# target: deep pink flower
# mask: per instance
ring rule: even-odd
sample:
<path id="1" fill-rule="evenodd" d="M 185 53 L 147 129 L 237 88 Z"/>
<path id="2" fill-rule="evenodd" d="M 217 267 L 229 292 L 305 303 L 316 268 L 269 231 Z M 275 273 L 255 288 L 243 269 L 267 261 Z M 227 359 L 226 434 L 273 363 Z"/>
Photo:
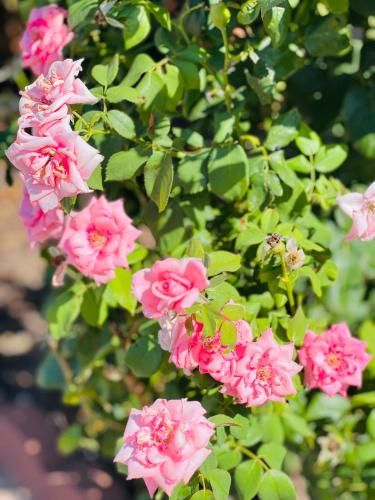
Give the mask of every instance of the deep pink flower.
<path id="1" fill-rule="evenodd" d="M 143 307 L 143 312 L 146 317 L 155 319 L 159 319 L 169 311 L 173 310 L 179 313 L 183 313 L 185 309 L 192 306 L 199 297 L 199 293 L 208 286 L 208 281 L 206 277 L 206 269 L 199 259 L 188 258 L 182 259 L 166 258 L 166 259 L 158 261 L 149 269 L 144 269 L 134 274 L 132 284 L 132 290 L 134 295 Z"/>
<path id="2" fill-rule="evenodd" d="M 355 338 L 351 334 L 346 323 L 341 323 L 333 325 L 320 335 L 316 335 L 312 330 L 307 332 L 302 346 L 298 353 L 299 359 L 304 367 L 304 382 L 310 389 L 318 388 L 331 397 L 337 393 L 346 396 L 348 387 L 351 386 L 361 387 L 362 383 L 362 373 L 368 363 L 372 357 L 365 351 L 366 347 L 366 343 Z"/>
<path id="3" fill-rule="evenodd" d="M 224 384 L 222 392 L 234 397 L 237 403 L 244 404 L 251 406 L 262 405 L 268 401 L 279 402 L 284 402 L 286 396 L 297 393 L 291 378 L 303 368 L 293 361 L 294 344 L 290 343 L 285 345 L 278 344 L 274 338 L 273 333 L 271 329 L 267 329 L 257 341 L 247 343 L 240 359 L 236 361 L 233 376 Z"/>
<path id="4" fill-rule="evenodd" d="M 67 254 L 67 262 L 77 268 L 82 274 L 95 280 L 98 285 L 110 281 L 114 276 L 116 267 L 128 268 L 127 256 L 135 249 L 135 241 L 141 233 L 132 225 L 132 221 L 125 213 L 122 200 L 108 202 L 103 194 L 100 198 L 93 197 L 88 206 L 79 212 L 72 212 L 67 219 L 64 232 L 59 247 Z"/>
<path id="5" fill-rule="evenodd" d="M 63 210 L 59 207 L 45 213 L 40 208 L 36 203 L 32 204 L 26 190 L 24 190 L 22 202 L 19 212 L 19 214 L 27 230 L 30 247 L 33 248 L 38 244 L 42 244 L 50 240 L 58 240 L 62 234 L 64 226 L 64 215 Z"/>
<path id="6" fill-rule="evenodd" d="M 201 404 L 197 401 L 157 399 L 150 407 L 145 407 L 141 410 L 132 409 L 124 433 L 124 444 L 115 458 L 115 461 L 126 464 L 128 468 L 128 479 L 144 479 L 150 495 L 152 497 L 156 489 L 160 488 L 170 496 L 175 486 L 181 482 L 187 484 L 194 473 L 211 453 L 207 446 L 214 431 L 214 425 L 204 417 L 205 411 Z"/>
<path id="7" fill-rule="evenodd" d="M 26 187 L 32 203 L 37 202 L 43 211 L 48 211 L 58 207 L 59 201 L 66 197 L 91 192 L 86 182 L 103 158 L 98 151 L 82 139 L 77 132 L 73 132 L 66 123 L 61 123 L 50 128 L 46 136 L 32 136 L 22 129 L 18 131 L 16 141 L 6 150 L 6 155 L 16 168 L 20 170 L 24 177 Z"/>
<path id="8" fill-rule="evenodd" d="M 67 11 L 54 4 L 44 7 L 32 9 L 23 35 L 20 43 L 22 60 L 23 67 L 30 67 L 35 75 L 45 74 L 52 63 L 63 59 L 62 53 L 64 46 L 72 40 L 74 36 L 65 23 L 67 16 Z"/>
<path id="9" fill-rule="evenodd" d="M 353 222 L 350 232 L 346 237 L 346 239 L 351 240 L 357 238 L 363 241 L 369 241 L 375 237 L 375 182 L 373 182 L 363 194 L 353 192 L 337 198 L 339 206 L 343 212 L 351 218 Z"/>
<path id="10" fill-rule="evenodd" d="M 75 61 L 68 59 L 64 59 L 66 60 L 54 62 L 50 67 L 46 75 L 40 75 L 32 84 L 28 86 L 21 92 L 21 96 L 19 107 L 21 116 L 19 123 L 22 128 L 32 127 L 37 135 L 43 135 L 49 127 L 62 119 L 66 118 L 69 112 L 68 105 L 75 104 L 91 104 L 98 101 L 91 93 L 80 79 L 76 78 L 81 69 L 82 59 Z"/>
<path id="11" fill-rule="evenodd" d="M 202 374 L 208 374 L 216 380 L 222 383 L 226 383 L 232 376 L 237 360 L 242 359 L 246 344 L 252 342 L 252 334 L 250 326 L 243 320 L 234 321 L 233 323 L 237 329 L 237 335 L 236 346 L 228 352 L 228 346 L 221 344 L 220 331 L 213 337 L 208 337 L 203 335 L 203 324 L 190 319 L 193 330 L 190 336 L 186 328 L 186 317 L 181 317 L 175 322 L 172 334 L 171 352 L 170 361 L 180 368 L 189 373 L 197 367 Z"/>

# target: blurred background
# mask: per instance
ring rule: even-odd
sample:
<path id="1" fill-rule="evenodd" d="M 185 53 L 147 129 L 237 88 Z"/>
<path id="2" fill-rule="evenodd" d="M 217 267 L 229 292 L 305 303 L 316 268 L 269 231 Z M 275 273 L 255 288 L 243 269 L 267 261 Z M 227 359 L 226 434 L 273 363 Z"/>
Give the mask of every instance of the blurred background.
<path id="1" fill-rule="evenodd" d="M 37 251 L 30 251 L 22 223 L 17 214 L 22 192 L 21 183 L 16 181 L 10 188 L 7 184 L 5 163 L 0 162 L 0 323 L 0 500 L 109 500 L 131 498 L 126 492 L 125 478 L 113 474 L 112 464 L 101 461 L 94 453 L 75 453 L 66 457 L 57 447 L 69 451 L 69 437 L 58 443 L 58 437 L 74 416 L 74 410 L 67 411 L 61 404 L 61 395 L 58 391 L 41 389 L 36 382 L 53 384 L 53 381 L 38 380 L 37 369 L 47 350 L 47 326 L 41 315 L 45 294 L 45 266 Z M 16 71 L 19 38 L 24 27 L 18 13 L 17 1 L 3 0 L 0 4 L 1 27 L 0 34 L 0 147 L 9 124 L 9 118 L 17 115 L 18 101 L 17 85 L 8 80 Z"/>

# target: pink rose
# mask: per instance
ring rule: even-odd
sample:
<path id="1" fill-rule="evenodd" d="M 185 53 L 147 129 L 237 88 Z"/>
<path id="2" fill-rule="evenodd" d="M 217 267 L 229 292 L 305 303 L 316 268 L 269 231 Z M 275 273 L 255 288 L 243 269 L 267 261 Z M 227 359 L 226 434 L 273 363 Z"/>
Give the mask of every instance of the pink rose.
<path id="1" fill-rule="evenodd" d="M 67 11 L 53 4 L 45 7 L 32 9 L 24 32 L 20 43 L 23 67 L 30 67 L 35 75 L 46 74 L 51 64 L 62 59 L 62 53 L 64 46 L 70 42 L 73 38 L 74 34 L 70 32 L 68 26 L 64 22 L 67 17 Z"/>
<path id="2" fill-rule="evenodd" d="M 208 286 L 208 281 L 206 277 L 206 269 L 199 259 L 188 258 L 182 259 L 166 258 L 166 259 L 158 261 L 149 269 L 144 269 L 134 274 L 132 284 L 132 290 L 134 295 L 143 307 L 143 313 L 147 318 L 159 319 L 169 311 L 173 310 L 179 313 L 183 313 L 186 308 L 190 307 L 197 301 L 200 292 Z"/>
<path id="3" fill-rule="evenodd" d="M 81 80 L 76 77 L 82 68 L 81 65 L 83 59 L 76 61 L 69 59 L 62 61 L 53 62 L 46 75 L 41 75 L 21 93 L 21 97 L 19 107 L 21 116 L 19 123 L 22 128 L 32 127 L 37 135 L 43 135 L 51 125 L 67 117 L 69 110 L 68 105 L 75 104 L 92 104 L 98 101 L 90 92 Z"/>
<path id="4" fill-rule="evenodd" d="M 221 344 L 220 333 L 218 331 L 214 337 L 205 337 L 203 334 L 203 324 L 191 319 L 193 333 L 189 335 L 186 328 L 186 317 L 181 317 L 175 323 L 172 334 L 171 355 L 169 361 L 175 364 L 178 368 L 182 368 L 185 372 L 189 373 L 197 367 L 202 374 L 208 374 L 213 378 L 221 383 L 225 383 L 229 380 L 233 373 L 237 360 L 242 358 L 246 344 L 252 342 L 252 334 L 250 326 L 243 320 L 234 321 L 233 323 L 237 329 L 237 338 L 236 345 L 232 350 L 228 352 L 228 346 Z"/>
<path id="5" fill-rule="evenodd" d="M 64 226 L 64 215 L 63 210 L 59 207 L 45 213 L 40 208 L 38 204 L 32 204 L 26 190 L 24 190 L 22 202 L 19 212 L 19 214 L 27 230 L 30 247 L 33 248 L 38 244 L 42 244 L 50 240 L 58 240 L 62 234 Z"/>
<path id="6" fill-rule="evenodd" d="M 97 285 L 105 283 L 115 277 L 115 267 L 128 267 L 127 256 L 135 249 L 135 241 L 141 233 L 132 225 L 132 221 L 125 213 L 122 200 L 118 200 L 114 202 L 108 202 L 103 194 L 100 198 L 93 197 L 88 206 L 79 212 L 74 212 L 68 217 L 63 236 L 58 246 L 67 254 L 67 262 L 79 270 L 83 275 L 94 279 Z"/>
<path id="7" fill-rule="evenodd" d="M 353 222 L 352 227 L 349 233 L 346 237 L 347 240 L 358 238 L 363 241 L 369 241 L 375 237 L 375 182 L 373 182 L 363 195 L 355 192 L 344 195 L 337 198 L 338 204 L 342 211 L 351 218 Z"/>
<path id="8" fill-rule="evenodd" d="M 337 393 L 343 396 L 347 396 L 347 390 L 349 386 L 361 387 L 362 383 L 362 373 L 372 356 L 365 351 L 366 347 L 366 343 L 355 338 L 351 334 L 346 323 L 333 324 L 330 329 L 318 336 L 312 331 L 307 332 L 302 346 L 298 353 L 299 359 L 305 370 L 304 375 L 304 382 L 310 389 L 318 388 L 331 397 Z"/>
<path id="9" fill-rule="evenodd" d="M 290 343 L 285 345 L 281 345 L 276 342 L 271 329 L 267 329 L 257 341 L 247 343 L 240 359 L 236 361 L 235 368 L 233 375 L 224 385 L 222 392 L 234 397 L 237 403 L 253 406 L 262 405 L 268 401 L 281 402 L 285 402 L 285 397 L 291 394 L 295 394 L 296 391 L 291 378 L 303 368 L 293 361 L 294 344 Z"/>
<path id="10" fill-rule="evenodd" d="M 116 462 L 126 464 L 128 468 L 128 479 L 144 479 L 150 495 L 152 497 L 156 489 L 160 488 L 170 496 L 175 486 L 181 482 L 187 484 L 194 473 L 211 453 L 207 446 L 214 431 L 214 425 L 204 417 L 205 411 L 201 404 L 196 401 L 190 402 L 185 399 L 168 401 L 163 399 L 158 399 L 149 407 L 145 407 L 141 410 L 132 409 L 124 433 L 124 444 L 115 458 Z"/>
<path id="11" fill-rule="evenodd" d="M 6 155 L 16 168 L 20 170 L 24 176 L 25 184 L 32 203 L 37 202 L 44 212 L 57 208 L 61 199 L 90 191 L 86 182 L 103 158 L 98 151 L 83 140 L 77 132 L 73 132 L 67 124 L 61 123 L 50 128 L 46 136 L 32 136 L 22 129 L 18 131 L 16 141 L 6 150 Z"/>

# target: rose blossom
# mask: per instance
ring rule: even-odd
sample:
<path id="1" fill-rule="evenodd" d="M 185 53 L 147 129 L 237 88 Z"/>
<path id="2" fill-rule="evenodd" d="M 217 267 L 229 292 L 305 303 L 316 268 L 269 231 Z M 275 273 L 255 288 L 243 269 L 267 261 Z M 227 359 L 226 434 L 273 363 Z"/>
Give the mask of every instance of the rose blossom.
<path id="1" fill-rule="evenodd" d="M 19 212 L 19 214 L 27 230 L 30 247 L 33 248 L 38 244 L 42 244 L 51 239 L 58 240 L 62 235 L 64 224 L 64 215 L 63 210 L 59 207 L 45 213 L 40 209 L 39 205 L 35 203 L 31 203 L 29 196 L 26 190 L 24 190 L 22 202 Z"/>
<path id="2" fill-rule="evenodd" d="M 338 197 L 337 200 L 338 204 L 342 211 L 352 219 L 353 223 L 350 231 L 346 238 L 348 240 L 358 238 L 363 241 L 369 241 L 375 237 L 375 182 L 373 182 L 367 189 L 364 194 L 354 192 Z"/>
<path id="3" fill-rule="evenodd" d="M 302 347 L 298 352 L 299 360 L 305 369 L 304 374 L 304 382 L 310 389 L 318 388 L 331 397 L 338 393 L 343 396 L 347 396 L 347 390 L 349 386 L 361 387 L 362 383 L 362 372 L 372 357 L 365 351 L 366 347 L 366 343 L 355 338 L 351 334 L 346 323 L 333 324 L 328 330 L 317 336 L 313 331 L 307 331 Z"/>
<path id="4" fill-rule="evenodd" d="M 257 341 L 247 343 L 240 359 L 236 361 L 235 368 L 233 375 L 224 385 L 222 392 L 234 397 L 237 403 L 244 404 L 248 406 L 262 405 L 268 401 L 281 402 L 285 402 L 285 397 L 291 394 L 295 394 L 296 391 L 291 378 L 303 368 L 293 361 L 294 344 L 290 343 L 285 345 L 278 344 L 274 338 L 273 333 L 271 329 L 267 329 Z"/>
<path id="5" fill-rule="evenodd" d="M 132 284 L 132 291 L 134 295 L 143 307 L 143 313 L 146 317 L 154 319 L 160 319 L 163 315 L 172 310 L 182 314 L 186 308 L 190 307 L 197 301 L 200 292 L 208 286 L 208 281 L 206 277 L 206 270 L 200 259 L 188 258 L 181 259 L 167 258 L 166 259 L 155 262 L 150 269 L 144 269 L 139 271 L 134 274 Z"/>
<path id="6" fill-rule="evenodd" d="M 23 174 L 26 188 L 29 194 L 32 203 L 37 202 L 44 212 L 57 208 L 61 199 L 90 191 L 86 182 L 103 158 L 98 151 L 82 139 L 77 132 L 73 132 L 64 122 L 49 128 L 47 136 L 32 136 L 22 129 L 18 131 L 16 141 L 5 151 L 8 158 Z"/>
<path id="7" fill-rule="evenodd" d="M 142 478 L 145 482 L 151 498 L 157 488 L 160 488 L 170 496 L 175 486 L 181 482 L 187 484 L 194 473 L 211 453 L 207 446 L 214 431 L 214 425 L 204 417 L 205 411 L 201 404 L 197 401 L 157 399 L 150 407 L 146 406 L 141 410 L 132 409 L 124 433 L 124 444 L 116 456 L 114 461 L 126 464 L 128 468 L 128 479 Z"/>
<path id="8" fill-rule="evenodd" d="M 297 243 L 295 239 L 289 239 L 286 244 L 286 248 L 285 259 L 287 266 L 289 270 L 294 270 L 300 268 L 303 264 L 305 259 L 305 255 L 303 250 L 298 248 Z"/>
<path id="9" fill-rule="evenodd" d="M 30 67 L 35 75 L 45 74 L 52 63 L 63 58 L 62 53 L 64 46 L 70 42 L 73 38 L 74 34 L 70 32 L 68 27 L 64 22 L 68 14 L 66 10 L 54 4 L 44 7 L 32 9 L 24 32 L 20 43 L 23 67 Z"/>
<path id="10" fill-rule="evenodd" d="M 67 254 L 67 262 L 77 268 L 83 275 L 93 278 L 98 285 L 110 281 L 115 275 L 115 267 L 128 267 L 127 256 L 135 249 L 135 241 L 141 233 L 132 225 L 132 221 L 124 211 L 122 199 L 109 203 L 103 194 L 100 198 L 93 197 L 87 207 L 79 212 L 72 212 L 67 219 L 65 229 L 59 247 Z"/>
<path id="11" fill-rule="evenodd" d="M 181 317 L 175 323 L 172 335 L 171 354 L 169 361 L 175 364 L 178 368 L 182 368 L 185 372 L 189 373 L 197 367 L 201 373 L 211 375 L 215 380 L 224 383 L 230 378 L 234 369 L 236 361 L 242 358 L 246 344 L 252 341 L 252 332 L 250 327 L 244 320 L 232 321 L 237 330 L 236 346 L 228 352 L 228 346 L 221 344 L 220 332 L 218 332 L 212 337 L 203 336 L 203 324 L 189 318 L 190 324 L 193 330 L 190 336 L 186 328 L 186 317 Z"/>
<path id="12" fill-rule="evenodd" d="M 24 128 L 32 127 L 38 135 L 44 134 L 49 126 L 67 116 L 69 111 L 68 105 L 75 104 L 93 104 L 97 101 L 81 80 L 76 77 L 81 70 L 82 59 L 75 61 L 71 59 L 66 59 L 62 61 L 53 62 L 46 75 L 40 75 L 32 84 L 28 86 L 22 91 L 19 106 L 21 117 L 19 121 L 20 126 Z"/>

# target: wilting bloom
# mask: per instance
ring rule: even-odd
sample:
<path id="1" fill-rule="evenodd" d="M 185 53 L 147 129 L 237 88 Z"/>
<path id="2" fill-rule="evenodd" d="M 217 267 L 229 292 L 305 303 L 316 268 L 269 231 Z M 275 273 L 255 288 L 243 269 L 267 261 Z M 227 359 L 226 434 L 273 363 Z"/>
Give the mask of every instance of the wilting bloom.
<path id="1" fill-rule="evenodd" d="M 268 235 L 267 235 L 264 240 L 264 244 L 262 250 L 262 258 L 266 258 L 265 257 L 269 252 L 278 253 L 281 251 L 279 250 L 284 248 L 283 242 L 284 238 L 283 236 L 277 233 L 273 233 Z"/>
<path id="2" fill-rule="evenodd" d="M 361 387 L 362 383 L 362 373 L 365 367 L 371 359 L 371 355 L 366 352 L 366 343 L 355 338 L 351 334 L 346 323 L 341 323 L 330 326 L 332 327 L 320 335 L 316 335 L 312 330 L 307 332 L 302 346 L 298 353 L 299 359 L 304 368 L 304 382 L 310 389 L 318 388 L 331 397 L 337 393 L 343 396 L 347 396 L 347 390 L 349 386 Z"/>
<path id="3" fill-rule="evenodd" d="M 175 324 L 178 319 L 177 315 L 173 313 L 168 313 L 159 319 L 160 330 L 158 332 L 158 341 L 161 348 L 166 351 L 170 352 L 172 343 L 172 338 Z"/>
<path id="4" fill-rule="evenodd" d="M 200 259 L 188 258 L 182 259 L 166 258 L 166 259 L 158 261 L 149 269 L 144 269 L 134 274 L 132 284 L 132 290 L 134 295 L 143 307 L 143 313 L 147 318 L 159 319 L 169 311 L 175 311 L 182 314 L 186 308 L 190 307 L 197 301 L 200 292 L 208 286 L 208 281 L 206 277 L 206 270 Z"/>
<path id="5" fill-rule="evenodd" d="M 237 335 L 236 344 L 234 348 L 228 351 L 228 346 L 222 344 L 219 331 L 212 337 L 203 336 L 203 324 L 189 318 L 190 326 L 193 331 L 189 333 L 186 327 L 186 317 L 181 317 L 175 323 L 172 334 L 172 338 L 170 362 L 174 363 L 178 368 L 182 368 L 185 372 L 189 373 L 197 367 L 202 374 L 208 374 L 216 380 L 222 383 L 226 383 L 232 375 L 235 369 L 236 362 L 243 357 L 246 345 L 252 341 L 252 332 L 250 326 L 243 320 L 234 321 L 233 323 L 237 330 Z"/>
<path id="6" fill-rule="evenodd" d="M 304 251 L 301 249 L 299 249 L 296 240 L 292 239 L 287 241 L 286 246 L 285 260 L 289 270 L 294 270 L 300 268 L 303 264 L 305 257 Z"/>
<path id="7" fill-rule="evenodd" d="M 114 461 L 126 464 L 128 468 L 128 479 L 142 478 L 145 482 L 151 498 L 157 488 L 160 488 L 170 496 L 175 486 L 181 482 L 187 484 L 194 473 L 211 453 L 207 446 L 214 431 L 214 425 L 204 417 L 205 411 L 201 404 L 196 401 L 189 402 L 185 399 L 168 401 L 163 399 L 158 399 L 150 407 L 146 406 L 141 410 L 132 409 L 124 434 L 124 443 Z"/>
<path id="8" fill-rule="evenodd" d="M 363 241 L 369 241 L 375 237 L 375 182 L 373 182 L 363 194 L 357 193 L 355 192 L 344 195 L 337 198 L 338 204 L 342 211 L 352 219 L 353 223 L 350 231 L 346 238 L 348 240 L 356 239 L 357 238 Z"/>
<path id="9" fill-rule="evenodd" d="M 271 329 L 267 329 L 257 341 L 246 344 L 243 354 L 241 359 L 237 360 L 232 378 L 223 386 L 222 392 L 232 396 L 239 403 L 249 406 L 262 405 L 268 401 L 279 402 L 284 402 L 286 396 L 297 393 L 291 378 L 303 368 L 293 361 L 294 344 L 290 343 L 285 345 L 278 344 L 274 338 Z"/>
<path id="10" fill-rule="evenodd" d="M 6 151 L 7 156 L 16 168 L 20 170 L 24 177 L 25 185 L 32 203 L 37 202 L 42 210 L 46 212 L 59 206 L 59 201 L 66 197 L 91 192 L 86 182 L 103 158 L 98 151 L 82 139 L 77 132 L 73 132 L 67 124 L 61 123 L 50 128 L 46 136 L 32 136 L 22 129 L 18 131 L 16 140 Z"/>
<path id="11" fill-rule="evenodd" d="M 69 112 L 68 105 L 75 104 L 91 104 L 97 101 L 81 80 L 77 78 L 78 73 L 82 70 L 81 64 L 83 60 L 74 61 L 70 59 L 65 59 L 67 60 L 54 62 L 50 67 L 46 75 L 40 75 L 32 84 L 28 86 L 21 93 L 21 97 L 19 106 L 21 117 L 19 121 L 20 126 L 24 128 L 32 127 L 37 135 L 43 135 L 49 127 L 62 119 L 66 118 Z"/>
<path id="12" fill-rule="evenodd" d="M 22 202 L 19 213 L 27 231 L 30 247 L 33 248 L 38 244 L 42 244 L 50 240 L 58 240 L 62 235 L 64 224 L 64 214 L 62 209 L 58 207 L 47 212 L 43 212 L 37 203 L 32 204 L 26 189 L 23 194 Z"/>
<path id="13" fill-rule="evenodd" d="M 321 436 L 316 439 L 320 447 L 320 451 L 316 462 L 320 465 L 327 464 L 332 468 L 338 465 L 342 460 L 347 446 L 343 438 L 337 434 L 330 433 L 325 436 Z"/>
<path id="14" fill-rule="evenodd" d="M 79 212 L 73 212 L 67 219 L 65 229 L 59 247 L 67 254 L 67 262 L 79 270 L 83 275 L 94 279 L 97 284 L 105 283 L 115 277 L 115 267 L 128 267 L 127 256 L 135 249 L 135 241 L 141 233 L 132 225 L 132 221 L 125 213 L 122 200 L 118 200 L 114 202 L 108 202 L 103 194 L 100 198 L 93 197 L 88 205 Z"/>
<path id="15" fill-rule="evenodd" d="M 22 66 L 31 68 L 35 75 L 46 74 L 49 68 L 52 63 L 63 59 L 62 53 L 64 46 L 72 40 L 74 36 L 65 23 L 67 16 L 67 11 L 54 4 L 44 7 L 32 9 L 23 35 L 20 44 L 21 48 Z"/>

